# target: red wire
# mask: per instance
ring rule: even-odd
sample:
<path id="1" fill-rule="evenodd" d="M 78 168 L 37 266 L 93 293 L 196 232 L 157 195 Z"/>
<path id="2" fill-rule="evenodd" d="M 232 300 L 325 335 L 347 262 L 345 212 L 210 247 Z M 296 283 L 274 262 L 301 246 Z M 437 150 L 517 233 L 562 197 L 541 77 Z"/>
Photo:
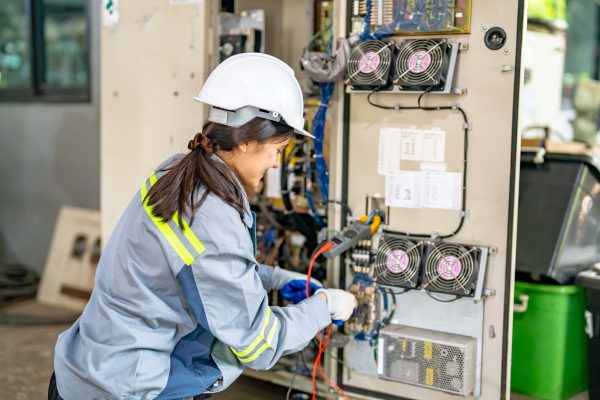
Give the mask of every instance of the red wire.
<path id="1" fill-rule="evenodd" d="M 310 295 L 310 279 L 314 262 L 315 262 L 321 254 L 333 248 L 333 244 L 331 242 L 327 242 L 319 248 L 317 250 L 311 259 L 308 270 L 307 274 L 306 287 L 306 297 L 308 298 Z"/>
<path id="2" fill-rule="evenodd" d="M 318 352 L 313 365 L 312 376 L 312 400 L 316 400 L 317 387 L 316 376 L 318 371 L 324 380 L 347 400 L 348 400 L 348 397 L 344 391 L 334 382 L 330 378 L 323 370 L 321 366 L 321 360 L 332 333 L 333 324 L 330 324 L 327 330 L 327 334 L 323 342 L 319 336 L 318 338 L 319 343 Z M 333 248 L 333 244 L 331 242 L 327 242 L 316 251 L 310 262 L 307 274 L 306 289 L 306 297 L 308 298 L 310 294 L 310 278 L 313 265 L 317 258 L 323 253 Z"/>

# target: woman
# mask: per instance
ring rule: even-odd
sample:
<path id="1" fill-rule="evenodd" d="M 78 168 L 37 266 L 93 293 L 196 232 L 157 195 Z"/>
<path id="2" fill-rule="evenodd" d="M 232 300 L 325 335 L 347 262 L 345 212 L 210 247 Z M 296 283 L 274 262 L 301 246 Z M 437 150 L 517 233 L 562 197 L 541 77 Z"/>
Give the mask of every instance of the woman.
<path id="1" fill-rule="evenodd" d="M 168 399 L 201 398 L 228 387 L 245 368 L 268 369 L 283 355 L 301 350 L 317 332 L 331 323 L 331 318 L 346 320 L 357 303 L 352 294 L 336 289 L 322 289 L 298 304 L 285 307 L 269 307 L 267 291 L 281 288 L 291 280 L 306 279 L 305 275 L 258 264 L 255 259 L 255 220 L 242 186 L 257 188 L 268 168 L 278 168 L 281 153 L 294 133 L 310 136 L 304 129 L 302 93 L 291 69 L 278 59 L 267 55 L 250 53 L 231 57 L 214 70 L 196 99 L 212 106 L 209 120 L 189 144 L 190 153 L 175 156 L 163 163 L 141 188 L 125 211 L 106 246 L 98 267 L 94 291 L 82 315 L 71 328 L 59 336 L 56 347 L 55 370 L 49 389 L 49 398 L 70 400 L 93 399 Z"/>

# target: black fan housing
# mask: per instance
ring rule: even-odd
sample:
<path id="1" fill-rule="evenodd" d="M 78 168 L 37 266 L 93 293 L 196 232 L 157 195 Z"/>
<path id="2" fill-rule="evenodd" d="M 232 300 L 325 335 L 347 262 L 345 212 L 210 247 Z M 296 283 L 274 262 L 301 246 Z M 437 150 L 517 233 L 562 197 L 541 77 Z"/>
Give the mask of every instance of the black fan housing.
<path id="1" fill-rule="evenodd" d="M 442 243 L 437 245 L 429 247 L 428 250 L 422 275 L 422 283 L 421 287 L 429 291 L 472 297 L 474 296 L 479 266 L 479 259 L 481 252 L 479 248 L 446 243 Z"/>
<path id="2" fill-rule="evenodd" d="M 408 39 L 403 41 L 398 45 L 394 61 L 393 84 L 399 86 L 401 90 L 412 91 L 434 91 L 443 89 L 447 78 L 451 55 L 451 46 L 447 43 L 446 39 Z"/>
<path id="3" fill-rule="evenodd" d="M 359 89 L 372 90 L 376 89 L 380 90 L 386 87 L 390 86 L 389 79 L 393 58 L 394 41 L 386 42 L 378 40 L 367 40 L 369 41 L 360 42 L 353 47 L 348 63 L 347 74 L 347 83 L 351 85 L 353 89 Z"/>
<path id="4" fill-rule="evenodd" d="M 417 287 L 423 250 L 423 242 L 415 242 L 402 238 L 390 236 L 382 238 L 377 253 L 374 274 L 377 284 L 398 287 L 409 288 L 413 288 Z"/>

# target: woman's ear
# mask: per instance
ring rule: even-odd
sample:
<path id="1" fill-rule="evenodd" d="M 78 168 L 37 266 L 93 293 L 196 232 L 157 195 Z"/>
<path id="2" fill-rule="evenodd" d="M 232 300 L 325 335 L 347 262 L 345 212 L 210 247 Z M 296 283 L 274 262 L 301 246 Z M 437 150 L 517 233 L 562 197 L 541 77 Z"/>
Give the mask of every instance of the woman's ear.
<path id="1" fill-rule="evenodd" d="M 243 142 L 238 145 L 237 144 L 237 148 L 240 152 L 244 153 L 248 152 L 249 146 L 250 145 L 246 142 Z"/>

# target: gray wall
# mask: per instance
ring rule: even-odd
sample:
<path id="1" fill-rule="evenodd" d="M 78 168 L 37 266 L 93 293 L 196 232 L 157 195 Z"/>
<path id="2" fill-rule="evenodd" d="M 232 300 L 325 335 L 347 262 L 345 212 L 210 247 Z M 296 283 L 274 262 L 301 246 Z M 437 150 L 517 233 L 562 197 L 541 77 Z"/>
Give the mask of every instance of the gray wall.
<path id="1" fill-rule="evenodd" d="M 0 261 L 17 261 L 39 272 L 43 269 L 59 209 L 64 205 L 99 209 L 100 166 L 98 81 L 99 77 L 99 28 L 97 7 L 92 7 L 91 42 L 92 102 L 75 104 L 31 103 L 0 103 Z"/>

